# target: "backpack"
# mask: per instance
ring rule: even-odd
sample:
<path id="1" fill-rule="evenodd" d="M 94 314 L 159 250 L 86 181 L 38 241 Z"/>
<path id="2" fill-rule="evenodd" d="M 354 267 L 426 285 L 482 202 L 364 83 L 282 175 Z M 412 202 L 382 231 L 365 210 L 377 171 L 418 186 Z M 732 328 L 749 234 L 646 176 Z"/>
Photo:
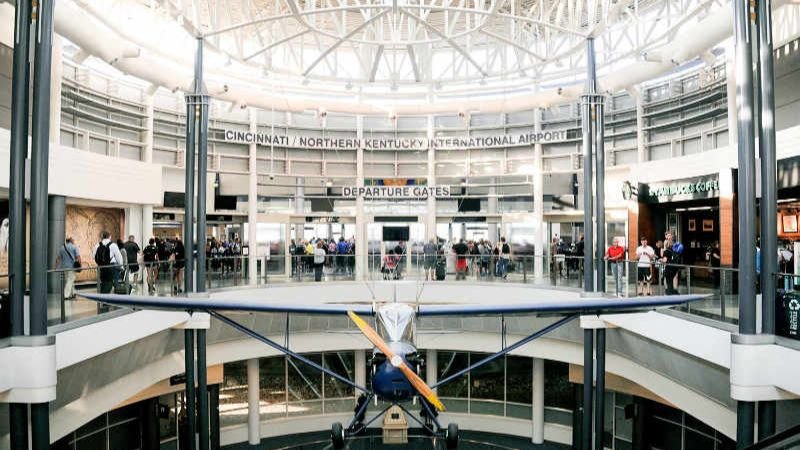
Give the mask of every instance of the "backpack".
<path id="1" fill-rule="evenodd" d="M 98 266 L 106 266 L 111 265 L 111 256 L 110 249 L 111 241 L 107 245 L 100 242 L 94 256 L 95 261 Z"/>
<path id="2" fill-rule="evenodd" d="M 158 248 L 154 245 L 148 245 L 144 248 L 143 253 L 143 260 L 146 262 L 153 262 L 156 260 L 156 256 L 158 252 Z"/>

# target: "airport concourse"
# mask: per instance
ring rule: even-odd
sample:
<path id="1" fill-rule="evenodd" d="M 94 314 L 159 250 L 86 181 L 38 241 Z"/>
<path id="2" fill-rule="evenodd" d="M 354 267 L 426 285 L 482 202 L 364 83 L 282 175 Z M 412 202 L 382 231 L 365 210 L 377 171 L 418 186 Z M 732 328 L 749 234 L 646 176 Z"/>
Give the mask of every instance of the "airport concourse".
<path id="1" fill-rule="evenodd" d="M 778 0 L 0 0 L 0 450 L 456 450 L 794 450 L 800 443 L 800 2 Z"/>

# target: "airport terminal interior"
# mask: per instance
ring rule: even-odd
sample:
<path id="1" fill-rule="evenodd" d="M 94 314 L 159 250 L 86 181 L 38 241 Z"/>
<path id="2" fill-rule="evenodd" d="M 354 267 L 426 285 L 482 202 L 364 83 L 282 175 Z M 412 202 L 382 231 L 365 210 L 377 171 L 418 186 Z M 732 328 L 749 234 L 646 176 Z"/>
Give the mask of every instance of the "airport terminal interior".
<path id="1" fill-rule="evenodd" d="M 800 7 L 797 0 L 0 0 L 0 450 L 297 450 L 386 449 L 767 450 L 800 449 Z"/>

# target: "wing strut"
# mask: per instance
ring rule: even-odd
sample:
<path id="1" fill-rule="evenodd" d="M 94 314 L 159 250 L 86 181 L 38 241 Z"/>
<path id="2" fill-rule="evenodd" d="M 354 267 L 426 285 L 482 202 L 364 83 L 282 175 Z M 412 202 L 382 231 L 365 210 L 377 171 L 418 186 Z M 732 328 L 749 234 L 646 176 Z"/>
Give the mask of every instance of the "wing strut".
<path id="1" fill-rule="evenodd" d="M 454 380 L 463 375 L 496 359 L 556 329 L 578 317 L 578 314 L 573 314 L 565 317 L 539 330 L 525 338 L 504 349 L 485 358 L 468 367 L 457 372 L 439 381 L 431 386 L 432 390 L 439 386 Z"/>
<path id="2" fill-rule="evenodd" d="M 273 348 L 318 370 L 358 390 L 366 393 L 372 395 L 371 391 L 365 387 L 361 386 L 346 378 L 334 372 L 327 369 L 316 363 L 260 334 L 229 318 L 213 310 L 208 310 L 207 312 L 213 317 L 249 336 L 266 344 Z"/>

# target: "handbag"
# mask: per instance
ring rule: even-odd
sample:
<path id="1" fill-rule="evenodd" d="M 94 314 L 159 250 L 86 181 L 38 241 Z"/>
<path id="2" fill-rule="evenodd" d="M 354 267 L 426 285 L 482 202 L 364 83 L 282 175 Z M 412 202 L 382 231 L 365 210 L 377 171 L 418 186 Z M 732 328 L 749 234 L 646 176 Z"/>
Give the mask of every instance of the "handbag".
<path id="1" fill-rule="evenodd" d="M 64 244 L 64 248 L 65 252 L 69 255 L 73 262 L 72 266 L 76 273 L 80 273 L 82 269 L 82 267 L 81 263 L 77 261 L 73 255 L 69 251 L 66 246 L 66 244 Z"/>

